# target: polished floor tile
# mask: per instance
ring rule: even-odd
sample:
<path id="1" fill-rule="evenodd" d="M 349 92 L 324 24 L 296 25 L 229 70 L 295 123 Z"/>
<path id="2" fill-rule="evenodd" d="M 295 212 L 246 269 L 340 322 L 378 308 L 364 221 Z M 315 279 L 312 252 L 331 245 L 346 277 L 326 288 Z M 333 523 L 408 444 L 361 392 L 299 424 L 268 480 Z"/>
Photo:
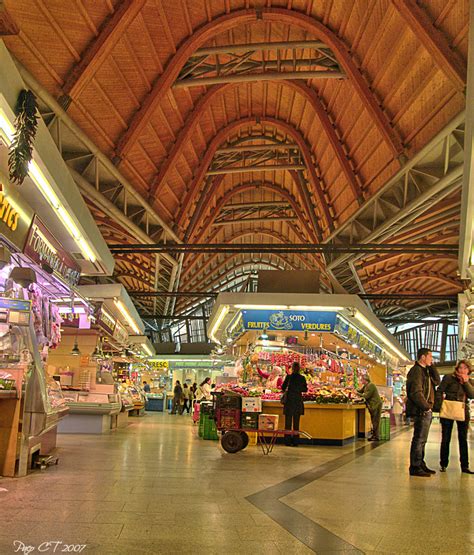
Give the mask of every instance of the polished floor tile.
<path id="1" fill-rule="evenodd" d="M 273 454 L 264 457 L 257 446 L 234 455 L 223 452 L 217 442 L 200 440 L 190 418 L 157 414 L 132 420 L 128 427 L 104 436 L 59 436 L 60 465 L 21 479 L 0 479 L 0 506 L 0 553 L 14 553 L 20 543 L 37 548 L 43 542 L 59 540 L 67 544 L 88 544 L 83 553 L 125 555 L 181 553 L 230 554 L 382 553 L 438 554 L 474 553 L 473 477 L 460 474 L 457 464 L 457 448 L 453 439 L 452 463 L 447 473 L 425 480 L 408 477 L 407 462 L 411 430 L 403 432 L 375 449 L 361 442 L 343 447 L 301 447 L 296 450 L 278 445 Z M 427 448 L 427 460 L 435 469 L 439 450 L 439 429 L 434 425 Z"/>

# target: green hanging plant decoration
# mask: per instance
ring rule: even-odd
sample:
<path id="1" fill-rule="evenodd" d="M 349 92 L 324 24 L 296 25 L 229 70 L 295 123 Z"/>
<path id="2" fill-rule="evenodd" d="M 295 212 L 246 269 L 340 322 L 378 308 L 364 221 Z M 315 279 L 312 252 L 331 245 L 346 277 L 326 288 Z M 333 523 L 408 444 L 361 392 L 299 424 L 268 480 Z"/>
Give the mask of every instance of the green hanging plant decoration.
<path id="1" fill-rule="evenodd" d="M 10 148 L 8 164 L 9 168 L 9 176 L 11 181 L 21 185 L 28 174 L 28 167 L 32 157 L 33 149 L 33 145 L 37 130 L 38 121 L 36 96 L 29 90 L 24 89 L 20 93 L 18 99 L 16 108 L 15 131 L 12 143 Z"/>

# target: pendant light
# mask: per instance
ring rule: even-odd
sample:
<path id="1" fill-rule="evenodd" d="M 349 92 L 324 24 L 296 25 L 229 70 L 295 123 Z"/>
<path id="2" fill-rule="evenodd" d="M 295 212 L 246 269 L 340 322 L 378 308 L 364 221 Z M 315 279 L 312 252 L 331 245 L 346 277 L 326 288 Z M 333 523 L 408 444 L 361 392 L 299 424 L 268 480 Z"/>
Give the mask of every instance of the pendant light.
<path id="1" fill-rule="evenodd" d="M 78 339 L 76 334 L 74 345 L 72 350 L 71 353 L 72 356 L 80 356 L 81 354 L 81 352 L 78 346 Z"/>

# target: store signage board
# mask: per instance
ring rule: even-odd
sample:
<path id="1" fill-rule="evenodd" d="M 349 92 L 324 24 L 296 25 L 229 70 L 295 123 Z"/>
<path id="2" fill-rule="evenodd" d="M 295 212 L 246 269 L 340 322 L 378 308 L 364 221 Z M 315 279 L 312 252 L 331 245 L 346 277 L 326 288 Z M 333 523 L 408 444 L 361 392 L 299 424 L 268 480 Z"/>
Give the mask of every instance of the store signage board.
<path id="1" fill-rule="evenodd" d="M 382 349 L 364 335 L 359 332 L 359 330 L 338 316 L 335 329 L 341 336 L 345 338 L 350 342 L 357 344 L 362 350 L 371 352 L 375 355 L 380 356 L 382 355 Z"/>
<path id="2" fill-rule="evenodd" d="M 35 217 L 23 252 L 32 260 L 40 266 L 46 263 L 57 274 L 67 281 L 69 285 L 76 286 L 79 282 L 81 270 L 78 264 L 51 233 L 36 215 Z"/>
<path id="3" fill-rule="evenodd" d="M 116 325 L 116 321 L 106 312 L 100 307 L 97 314 L 97 319 L 99 324 L 102 329 L 111 335 L 113 335 L 114 330 Z"/>
<path id="4" fill-rule="evenodd" d="M 3 236 L 7 243 L 20 251 L 23 251 L 34 215 L 33 210 L 25 202 L 15 187 L 0 175 L 0 234 Z"/>
<path id="5" fill-rule="evenodd" d="M 324 311 L 304 311 L 282 310 L 254 309 L 256 310 L 242 310 L 243 328 L 248 331 L 255 330 L 280 331 L 299 331 L 322 332 L 331 332 L 335 330 L 337 312 Z"/>
<path id="6" fill-rule="evenodd" d="M 113 332 L 113 338 L 117 340 L 119 343 L 123 344 L 127 343 L 128 339 L 128 333 L 124 326 L 117 321 Z"/>
<path id="7" fill-rule="evenodd" d="M 5 298 L 0 298 L 0 324 L 7 324 L 21 326 L 28 326 L 30 321 L 31 307 L 31 301 Z"/>
<path id="8" fill-rule="evenodd" d="M 168 370 L 169 368 L 169 361 L 167 360 L 157 360 L 153 361 L 150 361 L 149 363 L 152 370 Z"/>

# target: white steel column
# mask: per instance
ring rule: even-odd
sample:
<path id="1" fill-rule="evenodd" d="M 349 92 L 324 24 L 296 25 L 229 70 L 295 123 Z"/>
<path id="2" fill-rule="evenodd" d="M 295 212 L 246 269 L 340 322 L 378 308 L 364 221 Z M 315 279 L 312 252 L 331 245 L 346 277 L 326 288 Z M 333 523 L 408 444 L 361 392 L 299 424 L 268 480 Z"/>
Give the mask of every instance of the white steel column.
<path id="1" fill-rule="evenodd" d="M 474 1 L 469 2 L 470 17 L 468 51 L 468 65 L 467 80 L 466 103 L 466 119 L 464 153 L 464 170 L 462 196 L 461 211 L 461 218 L 459 264 L 461 278 L 471 280 L 471 285 L 474 285 L 474 258 L 473 247 L 474 219 L 474 158 L 473 154 L 474 138 L 473 128 L 474 124 Z"/>

